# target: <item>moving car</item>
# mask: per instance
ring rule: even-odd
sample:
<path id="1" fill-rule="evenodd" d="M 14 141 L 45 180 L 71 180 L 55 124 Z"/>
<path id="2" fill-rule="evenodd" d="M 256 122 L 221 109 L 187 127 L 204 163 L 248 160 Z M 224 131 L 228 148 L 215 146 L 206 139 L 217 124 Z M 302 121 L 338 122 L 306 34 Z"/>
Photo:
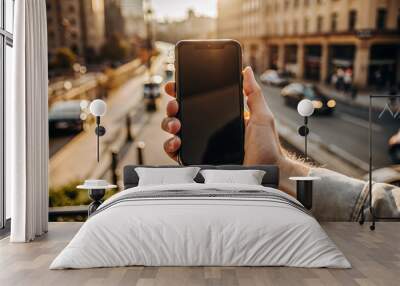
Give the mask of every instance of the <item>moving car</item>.
<path id="1" fill-rule="evenodd" d="M 399 131 L 390 138 L 388 143 L 389 145 L 389 154 L 391 159 L 394 164 L 400 164 L 400 128 Z"/>
<path id="2" fill-rule="evenodd" d="M 87 117 L 88 113 L 87 109 L 88 105 L 88 101 L 84 100 L 71 100 L 69 101 L 61 101 L 54 103 L 51 107 L 49 111 L 49 131 L 50 135 L 60 132 L 73 133 L 77 133 L 81 132 L 84 128 L 84 121 Z"/>
<path id="3" fill-rule="evenodd" d="M 163 80 L 162 76 L 156 75 L 155 75 L 150 77 L 148 81 L 144 83 L 143 90 L 143 94 L 145 102 L 146 110 L 149 111 L 153 111 L 157 110 L 157 106 L 156 101 L 161 95 L 161 84 Z"/>
<path id="4" fill-rule="evenodd" d="M 282 96 L 286 105 L 296 107 L 299 102 L 303 99 L 307 99 L 311 100 L 314 106 L 316 114 L 332 114 L 336 106 L 336 102 L 334 99 L 330 99 L 327 95 L 323 93 L 315 86 L 311 84 L 296 83 L 292 83 L 283 88 L 281 92 L 281 96 Z"/>
<path id="5" fill-rule="evenodd" d="M 284 77 L 275 70 L 268 70 L 261 74 L 260 79 L 261 82 L 268 85 L 282 87 L 290 83 L 288 79 Z"/>
<path id="6" fill-rule="evenodd" d="M 155 98 L 159 98 L 161 94 L 161 84 L 163 80 L 163 78 L 162 77 L 158 75 L 154 75 L 153 77 L 152 75 L 148 81 L 144 83 L 144 98 L 149 98 L 153 97 Z"/>

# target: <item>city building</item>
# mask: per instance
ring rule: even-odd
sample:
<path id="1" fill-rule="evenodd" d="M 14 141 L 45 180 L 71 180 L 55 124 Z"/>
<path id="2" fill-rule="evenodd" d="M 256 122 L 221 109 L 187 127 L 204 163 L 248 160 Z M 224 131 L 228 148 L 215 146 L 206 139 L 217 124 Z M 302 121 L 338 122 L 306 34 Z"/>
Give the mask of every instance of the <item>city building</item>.
<path id="1" fill-rule="evenodd" d="M 125 20 L 122 14 L 121 0 L 105 0 L 105 29 L 106 37 L 109 38 L 115 35 L 124 36 L 125 34 Z"/>
<path id="2" fill-rule="evenodd" d="M 187 13 L 187 18 L 183 21 L 182 21 L 180 26 L 181 28 L 179 32 L 183 35 L 188 38 L 194 38 L 201 39 L 214 38 L 216 35 L 216 19 L 206 16 L 196 15 L 193 10 L 189 9 Z"/>
<path id="3" fill-rule="evenodd" d="M 146 38 L 146 26 L 144 20 L 144 15 L 143 0 L 122 0 L 121 5 L 122 15 L 124 19 L 125 23 L 125 32 L 127 36 L 138 36 L 141 38 Z"/>
<path id="4" fill-rule="evenodd" d="M 159 40 L 165 41 L 173 43 L 183 39 L 208 39 L 216 37 L 217 30 L 217 22 L 215 18 L 204 16 L 198 15 L 197 16 L 193 10 L 189 9 L 187 13 L 187 17 L 185 19 L 177 21 L 168 21 L 158 22 L 156 30 L 157 34 L 156 38 Z"/>
<path id="5" fill-rule="evenodd" d="M 241 28 L 242 24 L 240 19 L 241 15 L 241 6 L 242 0 L 219 0 L 217 3 L 218 16 L 217 21 L 217 32 L 219 38 L 234 38 L 238 39 L 241 38 Z"/>
<path id="6" fill-rule="evenodd" d="M 85 59 L 99 52 L 105 40 L 104 0 L 71 0 L 67 1 L 55 0 L 46 0 L 48 32 L 48 46 L 50 59 L 59 47 L 68 47 L 81 58 Z"/>
<path id="7" fill-rule="evenodd" d="M 218 5 L 218 36 L 225 38 L 229 37 L 238 39 L 242 42 L 244 50 L 244 61 L 254 67 L 257 72 L 261 72 L 265 69 L 272 68 L 292 72 L 296 77 L 325 82 L 329 82 L 332 76 L 338 68 L 351 69 L 353 76 L 353 83 L 360 87 L 366 87 L 370 85 L 391 85 L 400 83 L 400 1 L 395 0 L 245 0 L 219 0 Z"/>

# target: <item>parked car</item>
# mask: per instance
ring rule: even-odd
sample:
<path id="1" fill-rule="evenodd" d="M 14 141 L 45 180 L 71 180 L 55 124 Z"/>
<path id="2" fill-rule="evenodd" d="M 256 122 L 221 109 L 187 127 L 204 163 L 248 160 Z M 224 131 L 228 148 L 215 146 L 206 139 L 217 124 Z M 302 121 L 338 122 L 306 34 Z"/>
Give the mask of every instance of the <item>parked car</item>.
<path id="1" fill-rule="evenodd" d="M 68 101 L 62 101 L 54 103 L 51 107 L 49 111 L 49 132 L 51 136 L 59 132 L 73 133 L 77 133 L 81 132 L 84 128 L 84 122 L 87 117 L 88 113 L 87 106 L 88 108 L 88 101 L 84 100 L 72 100 Z"/>
<path id="2" fill-rule="evenodd" d="M 288 84 L 289 84 L 289 80 L 285 77 L 278 73 L 278 71 L 274 70 L 268 70 L 261 74 L 260 79 L 261 82 L 268 85 L 282 87 Z"/>
<path id="3" fill-rule="evenodd" d="M 388 143 L 389 147 L 389 154 L 391 159 L 394 164 L 400 164 L 400 128 L 399 131 L 390 138 Z"/>
<path id="4" fill-rule="evenodd" d="M 299 102 L 303 99 L 307 99 L 311 100 L 314 106 L 316 114 L 332 114 L 336 106 L 336 101 L 330 98 L 325 94 L 321 90 L 315 86 L 311 84 L 296 83 L 292 83 L 283 88 L 281 92 L 281 96 L 282 96 L 286 105 L 296 107 Z"/>

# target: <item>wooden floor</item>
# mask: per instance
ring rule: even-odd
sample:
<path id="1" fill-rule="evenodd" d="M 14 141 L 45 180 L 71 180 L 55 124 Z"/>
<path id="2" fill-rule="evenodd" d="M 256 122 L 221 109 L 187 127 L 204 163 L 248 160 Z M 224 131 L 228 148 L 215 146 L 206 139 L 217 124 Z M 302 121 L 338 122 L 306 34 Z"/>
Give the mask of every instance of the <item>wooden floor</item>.
<path id="1" fill-rule="evenodd" d="M 374 233 L 368 229 L 368 225 L 360 226 L 356 223 L 324 223 L 323 227 L 350 261 L 354 268 L 348 270 L 328 269 L 313 269 L 274 267 L 138 267 L 110 268 L 79 270 L 48 270 L 49 265 L 54 258 L 58 254 L 80 227 L 81 223 L 51 223 L 49 233 L 42 238 L 28 244 L 10 244 L 7 238 L 0 241 L 0 286 L 35 285 L 69 286 L 80 285 L 133 285 L 142 286 L 165 285 L 169 286 L 188 285 L 241 285 L 245 286 L 280 285 L 400 285 L 400 223 L 393 222 L 377 223 L 377 228 Z"/>

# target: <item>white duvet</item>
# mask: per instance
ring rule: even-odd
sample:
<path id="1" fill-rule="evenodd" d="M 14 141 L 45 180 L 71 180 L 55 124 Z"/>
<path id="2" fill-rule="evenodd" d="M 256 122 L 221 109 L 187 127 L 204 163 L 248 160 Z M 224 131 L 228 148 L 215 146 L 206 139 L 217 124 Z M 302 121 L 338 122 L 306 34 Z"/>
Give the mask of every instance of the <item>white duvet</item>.
<path id="1" fill-rule="evenodd" d="M 91 217 L 81 228 L 72 240 L 51 264 L 50 269 L 106 267 L 135 265 L 156 266 L 277 266 L 351 268 L 350 264 L 313 217 L 288 204 L 254 198 L 187 198 L 157 198 L 127 201 L 111 204 L 123 196 L 135 192 L 175 190 L 201 190 L 206 187 L 227 190 L 261 190 L 271 192 L 297 202 L 286 194 L 275 189 L 260 186 L 221 184 L 181 184 L 173 185 L 137 187 L 120 192 L 102 204 L 103 210 Z"/>

